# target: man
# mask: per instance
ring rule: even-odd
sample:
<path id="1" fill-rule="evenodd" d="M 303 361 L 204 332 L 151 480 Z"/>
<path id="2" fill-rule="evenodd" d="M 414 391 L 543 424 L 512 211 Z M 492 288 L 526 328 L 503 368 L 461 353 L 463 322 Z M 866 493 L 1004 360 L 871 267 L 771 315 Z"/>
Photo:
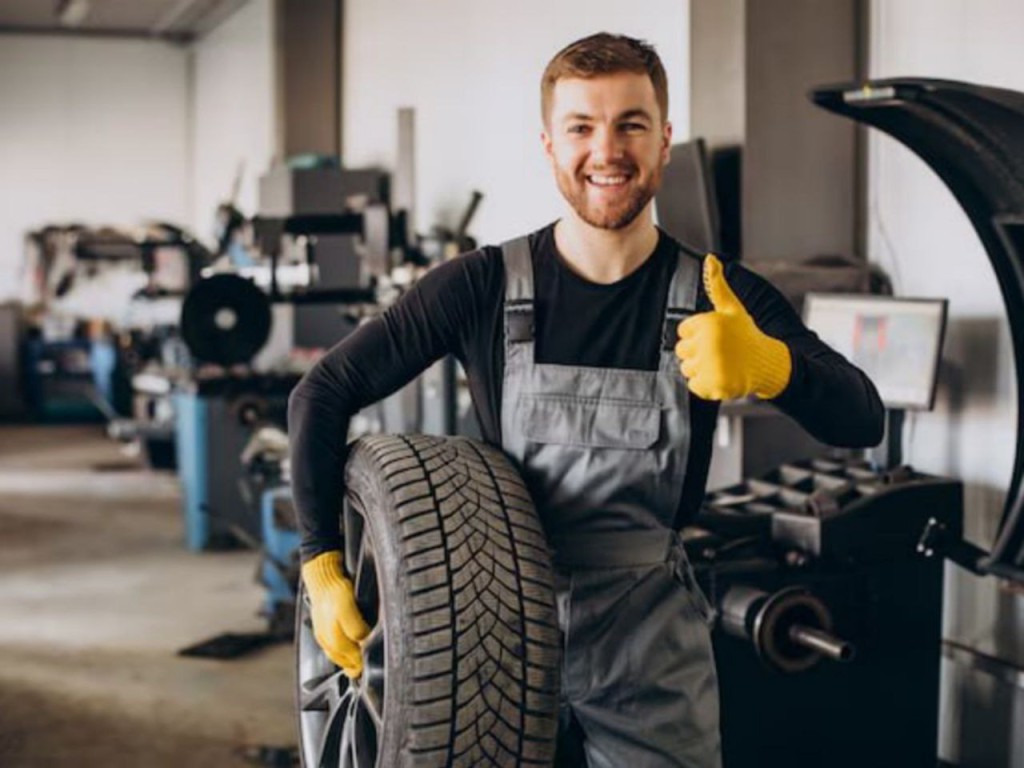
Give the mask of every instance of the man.
<path id="1" fill-rule="evenodd" d="M 353 677 L 362 671 L 358 641 L 367 633 L 340 565 L 337 513 L 347 422 L 356 411 L 390 393 L 448 352 L 465 367 L 483 435 L 517 462 L 533 494 L 555 557 L 559 621 L 565 637 L 559 764 L 605 768 L 719 765 L 718 701 L 705 598 L 699 593 L 676 533 L 701 505 L 719 400 L 753 395 L 771 401 L 823 441 L 846 446 L 874 445 L 882 433 L 882 405 L 868 379 L 810 333 L 776 290 L 740 266 L 724 269 L 716 257 L 693 255 L 654 226 L 651 207 L 670 148 L 666 74 L 653 48 L 627 37 L 598 34 L 573 43 L 553 58 L 542 79 L 543 146 L 568 209 L 563 218 L 524 239 L 466 254 L 431 271 L 396 305 L 333 348 L 295 390 L 289 405 L 295 497 L 303 531 L 303 576 L 310 595 L 315 634 L 329 656 Z"/>

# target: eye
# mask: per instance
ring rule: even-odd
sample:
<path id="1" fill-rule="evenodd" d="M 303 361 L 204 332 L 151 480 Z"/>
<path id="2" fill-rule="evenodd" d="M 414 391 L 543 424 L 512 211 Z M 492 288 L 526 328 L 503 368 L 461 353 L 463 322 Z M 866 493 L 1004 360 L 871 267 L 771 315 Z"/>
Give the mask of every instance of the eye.
<path id="1" fill-rule="evenodd" d="M 571 124 L 567 129 L 567 133 L 578 135 L 584 135 L 590 130 L 590 126 L 583 124 Z"/>
<path id="2" fill-rule="evenodd" d="M 628 133 L 632 133 L 643 132 L 647 130 L 647 126 L 645 124 L 637 122 L 627 122 L 620 125 L 620 129 Z"/>

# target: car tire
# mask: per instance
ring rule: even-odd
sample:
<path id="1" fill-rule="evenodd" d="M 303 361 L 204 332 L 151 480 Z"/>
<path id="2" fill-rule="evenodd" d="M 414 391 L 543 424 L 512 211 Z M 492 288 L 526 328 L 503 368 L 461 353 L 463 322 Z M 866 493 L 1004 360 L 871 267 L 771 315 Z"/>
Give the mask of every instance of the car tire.
<path id="1" fill-rule="evenodd" d="M 362 438 L 351 445 L 346 465 L 346 497 L 341 514 L 345 567 L 354 584 L 360 609 L 373 630 L 363 643 L 364 672 L 352 682 L 319 650 L 312 633 L 307 599 L 300 595 L 296 620 L 298 703 L 301 760 L 304 768 L 453 768 L 485 766 L 552 766 L 557 728 L 560 652 L 550 554 L 532 501 L 516 469 L 500 451 L 468 438 L 377 435 Z"/>

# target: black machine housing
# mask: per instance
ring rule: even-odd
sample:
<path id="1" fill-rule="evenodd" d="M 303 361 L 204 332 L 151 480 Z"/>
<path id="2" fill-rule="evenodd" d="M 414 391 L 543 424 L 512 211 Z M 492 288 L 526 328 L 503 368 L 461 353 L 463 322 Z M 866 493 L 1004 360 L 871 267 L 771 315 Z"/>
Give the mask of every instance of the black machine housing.
<path id="1" fill-rule="evenodd" d="M 785 464 L 762 476 L 710 494 L 694 528 L 687 529 L 687 547 L 701 583 L 718 611 L 713 638 L 721 689 L 724 762 L 731 768 L 750 766 L 936 766 L 937 755 L 944 563 L 947 558 L 976 573 L 1024 583 L 1024 431 L 1024 388 L 1018 385 L 1018 443 L 1003 519 L 991 553 L 962 540 L 963 490 L 959 481 L 925 475 L 897 463 L 880 468 L 855 459 L 817 460 Z M 884 130 L 916 152 L 946 183 L 971 220 L 992 263 L 1006 305 L 1018 378 L 1024 369 L 1024 94 L 965 83 L 926 79 L 893 79 L 818 88 L 810 96 L 818 106 Z"/>
<path id="2" fill-rule="evenodd" d="M 748 766 L 934 766 L 936 761 L 942 620 L 943 561 L 920 548 L 922 534 L 932 520 L 959 537 L 962 524 L 962 485 L 957 481 L 920 474 L 904 467 L 893 471 L 875 471 L 863 461 L 813 460 L 784 465 L 763 476 L 711 493 L 693 528 L 686 530 L 687 546 L 699 578 L 718 614 L 713 637 L 721 694 L 724 763 L 732 768 Z"/>

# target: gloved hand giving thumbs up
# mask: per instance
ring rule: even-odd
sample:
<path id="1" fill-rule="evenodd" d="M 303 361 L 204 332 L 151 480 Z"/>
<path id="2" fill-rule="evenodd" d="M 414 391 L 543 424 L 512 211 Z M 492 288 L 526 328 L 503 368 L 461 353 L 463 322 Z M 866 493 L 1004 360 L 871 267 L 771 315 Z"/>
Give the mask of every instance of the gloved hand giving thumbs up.
<path id="1" fill-rule="evenodd" d="M 351 678 L 359 678 L 363 668 L 362 652 L 358 643 L 366 637 L 370 631 L 357 606 L 352 582 L 341 571 L 341 552 L 332 551 L 321 554 L 302 564 L 302 576 L 310 600 L 311 616 L 315 638 L 327 656 Z"/>
<path id="2" fill-rule="evenodd" d="M 715 255 L 710 254 L 705 258 L 703 275 L 705 290 L 713 306 L 713 311 L 691 316 L 680 323 L 677 330 L 679 339 L 674 351 L 681 362 L 680 370 L 687 379 L 690 391 L 705 400 L 723 400 L 743 397 L 753 394 L 761 398 L 772 398 L 781 393 L 789 383 L 792 367 L 790 352 L 784 343 L 765 334 L 760 330 L 726 281 L 721 263 Z"/>

